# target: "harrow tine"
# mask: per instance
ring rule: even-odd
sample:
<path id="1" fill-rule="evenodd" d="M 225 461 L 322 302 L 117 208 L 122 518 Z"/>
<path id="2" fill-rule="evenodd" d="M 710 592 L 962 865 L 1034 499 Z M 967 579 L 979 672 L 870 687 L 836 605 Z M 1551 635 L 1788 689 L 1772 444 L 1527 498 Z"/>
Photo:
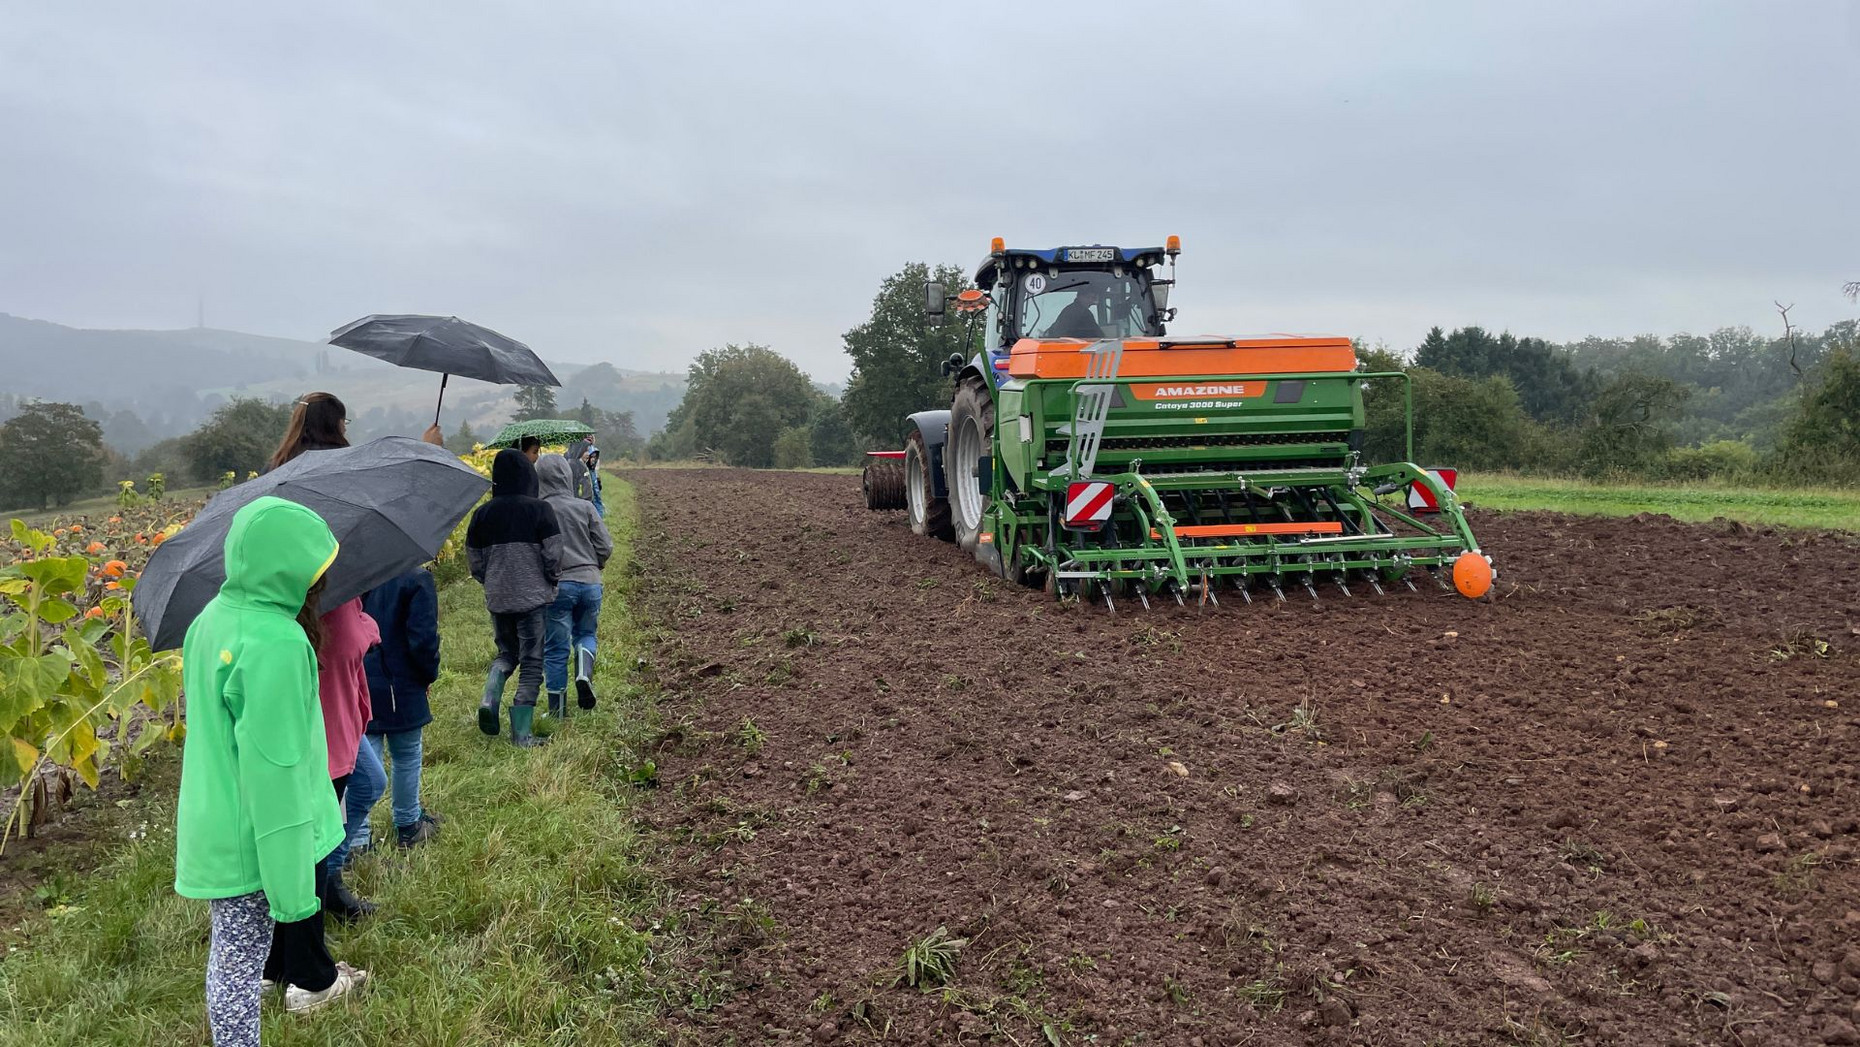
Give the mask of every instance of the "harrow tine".
<path id="1" fill-rule="evenodd" d="M 1315 586 L 1313 577 L 1310 573 L 1306 573 L 1303 578 L 1303 583 L 1305 587 L 1315 603 L 1320 602 Z"/>
<path id="2" fill-rule="evenodd" d="M 1185 606 L 1182 589 L 1179 585 L 1171 584 L 1171 591 L 1176 599 L 1179 607 Z"/>
<path id="3" fill-rule="evenodd" d="M 1107 613 L 1114 616 L 1116 612 L 1115 604 L 1112 596 L 1111 585 L 1109 581 L 1100 581 L 1100 586 L 1107 608 Z"/>
<path id="4" fill-rule="evenodd" d="M 1268 581 L 1270 587 L 1276 595 L 1280 603 L 1285 603 L 1287 599 L 1283 591 L 1280 581 L 1276 576 L 1271 576 Z"/>
<path id="5" fill-rule="evenodd" d="M 1139 583 L 1136 589 L 1137 594 L 1142 605 L 1146 611 L 1150 609 L 1150 605 L 1148 600 L 1145 586 Z"/>
<path id="6" fill-rule="evenodd" d="M 1347 584 L 1346 577 L 1341 573 L 1336 576 L 1335 581 L 1336 584 L 1346 597 L 1352 597 L 1353 595 Z"/>
<path id="7" fill-rule="evenodd" d="M 1244 602 L 1249 606 L 1253 602 L 1249 589 L 1243 578 L 1236 587 Z"/>
<path id="8" fill-rule="evenodd" d="M 1410 572 L 1404 573 L 1401 579 L 1410 591 L 1418 593 L 1418 589 L 1414 583 Z"/>
<path id="9" fill-rule="evenodd" d="M 1446 590 L 1451 591 L 1452 587 L 1442 576 L 1438 568 L 1429 568 L 1429 573 L 1433 578 L 1442 590 Z"/>
<path id="10" fill-rule="evenodd" d="M 1374 573 L 1365 571 L 1365 578 L 1373 589 L 1377 595 L 1386 595 Z"/>

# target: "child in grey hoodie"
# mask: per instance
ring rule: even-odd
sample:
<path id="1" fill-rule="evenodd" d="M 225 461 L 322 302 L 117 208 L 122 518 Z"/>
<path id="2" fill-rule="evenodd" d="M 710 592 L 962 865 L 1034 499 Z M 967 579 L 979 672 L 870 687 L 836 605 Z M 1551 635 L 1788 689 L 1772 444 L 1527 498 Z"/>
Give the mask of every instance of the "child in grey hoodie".
<path id="1" fill-rule="evenodd" d="M 535 468 L 520 450 L 506 448 L 493 459 L 491 498 L 476 510 L 467 529 L 466 545 L 472 574 L 482 585 L 493 623 L 498 653 L 489 671 L 478 717 L 481 730 L 492 737 L 499 733 L 500 703 L 509 676 L 518 675 L 516 696 L 510 711 L 511 741 L 521 747 L 532 747 L 543 741 L 532 733 L 535 703 L 544 674 L 547 613 L 556 598 L 564 542 L 553 510 L 537 496 L 538 482 Z"/>
<path id="2" fill-rule="evenodd" d="M 580 708 L 593 709 L 596 697 L 592 685 L 596 648 L 596 631 L 603 593 L 601 572 L 613 551 L 612 539 L 593 503 L 576 495 L 571 464 L 565 456 L 546 455 L 537 463 L 540 494 L 555 514 L 562 538 L 556 597 L 548 612 L 544 657 L 545 679 L 550 715 L 565 716 L 570 652 L 574 654 L 573 674 Z"/>

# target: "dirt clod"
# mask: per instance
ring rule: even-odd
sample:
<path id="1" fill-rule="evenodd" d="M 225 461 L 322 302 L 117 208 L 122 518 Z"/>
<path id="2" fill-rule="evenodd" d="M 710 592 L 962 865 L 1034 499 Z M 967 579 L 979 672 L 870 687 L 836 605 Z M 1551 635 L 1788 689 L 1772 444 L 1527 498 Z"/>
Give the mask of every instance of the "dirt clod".
<path id="1" fill-rule="evenodd" d="M 1780 834 L 1772 832 L 1759 835 L 1754 842 L 1754 848 L 1760 853 L 1772 853 L 1779 852 L 1785 849 L 1786 845 Z"/>
<path id="2" fill-rule="evenodd" d="M 1268 802 L 1277 805 L 1288 805 L 1294 802 L 1298 796 L 1298 790 L 1288 783 L 1280 782 L 1273 782 L 1267 787 L 1266 796 Z"/>

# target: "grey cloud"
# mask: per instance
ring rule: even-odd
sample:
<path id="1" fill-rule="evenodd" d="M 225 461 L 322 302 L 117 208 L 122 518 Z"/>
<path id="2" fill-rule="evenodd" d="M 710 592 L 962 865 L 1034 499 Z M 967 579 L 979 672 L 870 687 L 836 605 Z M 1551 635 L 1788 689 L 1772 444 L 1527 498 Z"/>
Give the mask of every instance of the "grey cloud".
<path id="1" fill-rule="evenodd" d="M 0 22 L 0 226 L 0 310 L 86 326 L 184 326 L 204 290 L 214 325 L 307 338 L 369 311 L 453 311 L 518 335 L 551 357 L 673 369 L 721 341 L 768 341 L 825 380 L 845 374 L 837 336 L 862 318 L 879 280 L 908 260 L 975 262 L 993 234 L 1020 244 L 1186 240 L 1179 305 L 1194 330 L 1324 329 L 1409 346 L 1430 324 L 1478 323 L 1557 338 L 1770 323 L 1770 299 L 1798 302 L 1797 321 L 1815 327 L 1853 314 L 1838 285 L 1860 277 L 1852 100 L 1860 95 L 1860 24 L 1851 5 L 1498 4 L 1034 4 L 921 7 L 875 4 L 335 3 L 301 6 L 112 2 L 17 7 Z"/>

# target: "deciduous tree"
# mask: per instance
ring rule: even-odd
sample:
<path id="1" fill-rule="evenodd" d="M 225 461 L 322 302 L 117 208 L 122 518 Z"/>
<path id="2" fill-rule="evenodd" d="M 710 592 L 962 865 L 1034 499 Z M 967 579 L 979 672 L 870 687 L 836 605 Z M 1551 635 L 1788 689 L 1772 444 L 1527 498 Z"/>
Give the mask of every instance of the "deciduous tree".
<path id="1" fill-rule="evenodd" d="M 252 398 L 235 398 L 218 408 L 205 424 L 181 440 L 181 451 L 192 477 L 199 482 L 215 482 L 229 471 L 241 478 L 263 467 L 282 439 L 290 421 L 291 406 Z"/>
<path id="2" fill-rule="evenodd" d="M 18 412 L 0 427 L 0 505 L 47 507 L 66 504 L 75 498 L 98 489 L 102 481 L 104 453 L 100 423 L 85 416 L 76 404 L 30 400 L 19 405 Z"/>
<path id="3" fill-rule="evenodd" d="M 951 295 L 972 285 L 959 268 L 945 264 L 934 269 L 923 263 L 911 263 L 885 280 L 874 299 L 869 319 L 843 335 L 845 351 L 853 360 L 852 376 L 843 400 L 848 423 L 855 434 L 869 446 L 896 446 L 900 440 L 905 416 L 917 411 L 950 406 L 951 381 L 941 373 L 941 365 L 951 354 L 971 355 L 976 349 L 968 339 L 968 326 L 952 318 L 939 326 L 927 323 L 924 313 L 924 284 L 930 280 L 941 281 Z"/>

